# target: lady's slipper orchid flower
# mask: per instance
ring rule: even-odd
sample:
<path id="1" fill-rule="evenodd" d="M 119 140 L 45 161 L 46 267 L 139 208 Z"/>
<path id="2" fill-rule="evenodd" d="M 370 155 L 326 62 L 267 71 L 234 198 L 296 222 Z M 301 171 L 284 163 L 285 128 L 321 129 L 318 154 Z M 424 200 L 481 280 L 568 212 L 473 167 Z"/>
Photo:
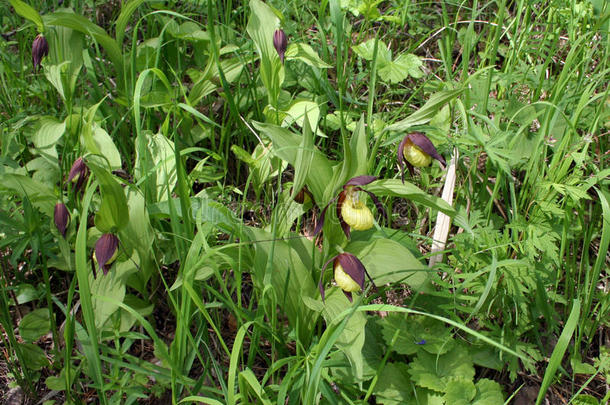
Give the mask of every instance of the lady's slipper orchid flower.
<path id="1" fill-rule="evenodd" d="M 69 172 L 68 181 L 75 183 L 74 189 L 77 190 L 81 187 L 85 180 L 88 174 L 88 169 L 82 158 L 83 157 L 79 157 L 73 164 Z"/>
<path id="2" fill-rule="evenodd" d="M 359 291 L 364 289 L 364 278 L 366 274 L 374 285 L 372 280 L 362 263 L 357 257 L 349 253 L 341 253 L 327 262 L 322 269 L 319 287 L 322 299 L 324 302 L 325 294 L 323 283 L 323 278 L 324 272 L 328 264 L 333 260 L 334 278 L 336 283 L 342 290 L 350 302 L 352 302 L 352 293 Z"/>
<path id="3" fill-rule="evenodd" d="M 412 175 L 414 174 L 413 167 L 424 167 L 430 165 L 432 158 L 437 159 L 443 166 L 447 165 L 445 159 L 439 154 L 431 141 L 424 134 L 417 132 L 406 135 L 398 146 L 398 162 L 401 173 L 401 178 L 404 184 L 404 161 L 406 161 L 408 168 Z"/>
<path id="4" fill-rule="evenodd" d="M 117 237 L 113 234 L 108 233 L 102 235 L 98 240 L 95 245 L 95 249 L 94 258 L 98 264 L 104 275 L 106 275 L 117 256 L 118 250 L 119 241 Z"/>
<path id="5" fill-rule="evenodd" d="M 54 209 L 54 222 L 60 234 L 65 238 L 66 232 L 70 217 L 68 210 L 65 204 L 61 203 L 57 203 Z"/>
<path id="6" fill-rule="evenodd" d="M 278 29 L 274 32 L 273 39 L 273 44 L 280 58 L 282 65 L 284 62 L 285 53 L 287 49 L 287 38 L 285 33 L 282 29 Z"/>
<path id="7" fill-rule="evenodd" d="M 374 223 L 373 215 L 371 211 L 359 197 L 360 190 L 367 193 L 371 198 L 377 208 L 378 212 L 386 218 L 386 214 L 383 206 L 374 194 L 359 187 L 370 183 L 378 178 L 375 176 L 358 176 L 351 179 L 344 185 L 342 190 L 337 197 L 333 198 L 322 211 L 317 225 L 314 231 L 314 235 L 317 235 L 322 229 L 327 208 L 337 199 L 336 213 L 346 237 L 350 238 L 350 230 L 366 230 L 372 228 Z"/>
<path id="8" fill-rule="evenodd" d="M 45 37 L 40 33 L 34 40 L 32 44 L 32 58 L 33 66 L 35 71 L 39 70 L 40 64 L 43 57 L 48 55 L 49 51 L 49 46 L 47 41 Z"/>

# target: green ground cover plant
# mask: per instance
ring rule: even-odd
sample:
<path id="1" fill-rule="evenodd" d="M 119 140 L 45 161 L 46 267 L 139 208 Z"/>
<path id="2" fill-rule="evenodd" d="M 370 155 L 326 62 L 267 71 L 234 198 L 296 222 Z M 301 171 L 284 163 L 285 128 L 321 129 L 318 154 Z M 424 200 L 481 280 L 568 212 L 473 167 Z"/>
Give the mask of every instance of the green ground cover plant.
<path id="1" fill-rule="evenodd" d="M 606 404 L 610 399 L 610 166 L 610 4 L 602 0 L 419 1 L 341 0 L 303 1 L 7 0 L 0 2 L 0 338 L 0 391 L 7 404 L 411 404 L 415 405 Z"/>

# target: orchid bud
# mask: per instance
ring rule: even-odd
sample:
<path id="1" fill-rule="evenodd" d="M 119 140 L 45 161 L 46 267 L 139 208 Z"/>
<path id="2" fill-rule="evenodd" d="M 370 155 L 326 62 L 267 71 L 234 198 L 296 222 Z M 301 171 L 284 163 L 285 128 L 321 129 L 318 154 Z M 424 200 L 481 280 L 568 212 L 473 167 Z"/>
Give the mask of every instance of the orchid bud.
<path id="1" fill-rule="evenodd" d="M 68 210 L 65 204 L 61 203 L 56 203 L 54 210 L 54 222 L 60 234 L 65 238 L 67 228 L 70 218 Z"/>
<path id="2" fill-rule="evenodd" d="M 112 262 L 117 258 L 119 239 L 113 234 L 106 233 L 102 235 L 98 240 L 95 245 L 95 253 L 94 257 L 98 264 L 104 275 L 106 275 L 112 264 Z"/>
<path id="3" fill-rule="evenodd" d="M 274 32 L 273 39 L 273 43 L 276 50 L 280 58 L 282 65 L 284 62 L 284 58 L 287 47 L 287 38 L 283 30 L 278 29 Z"/>
<path id="4" fill-rule="evenodd" d="M 88 174 L 88 169 L 82 158 L 83 157 L 79 157 L 73 164 L 70 170 L 68 178 L 69 182 L 75 183 L 74 189 L 77 190 L 81 187 L 85 180 Z"/>
<path id="5" fill-rule="evenodd" d="M 47 56 L 49 52 L 49 46 L 47 41 L 45 37 L 40 33 L 35 39 L 32 44 L 32 58 L 34 70 L 36 71 L 39 69 L 40 63 L 43 57 Z"/>

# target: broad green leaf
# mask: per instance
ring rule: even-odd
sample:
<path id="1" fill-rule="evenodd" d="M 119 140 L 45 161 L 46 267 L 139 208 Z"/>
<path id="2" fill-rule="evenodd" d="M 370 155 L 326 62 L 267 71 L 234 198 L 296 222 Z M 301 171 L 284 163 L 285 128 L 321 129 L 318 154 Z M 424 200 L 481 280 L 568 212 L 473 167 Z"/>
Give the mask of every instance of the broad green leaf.
<path id="1" fill-rule="evenodd" d="M 123 56 L 120 48 L 115 40 L 109 36 L 103 29 L 86 18 L 82 16 L 62 11 L 63 12 L 55 12 L 44 16 L 43 20 L 46 26 L 63 26 L 81 32 L 86 35 L 90 35 L 105 49 L 117 72 L 117 77 L 122 80 L 123 74 Z"/>
<path id="2" fill-rule="evenodd" d="M 210 41 L 210 35 L 205 31 L 201 30 L 200 26 L 196 23 L 192 21 L 186 21 L 178 25 L 176 30 L 172 30 L 168 29 L 167 32 L 176 38 L 188 41 Z"/>
<path id="3" fill-rule="evenodd" d="M 456 214 L 454 208 L 441 198 L 426 193 L 414 185 L 408 182 L 403 183 L 398 179 L 380 179 L 364 187 L 378 196 L 387 196 L 402 197 L 421 204 L 427 207 L 438 210 L 452 217 Z"/>
<path id="4" fill-rule="evenodd" d="M 331 68 L 332 66 L 326 63 L 320 58 L 316 52 L 310 45 L 302 43 L 297 43 L 295 44 L 290 44 L 287 49 L 285 55 L 286 60 L 299 60 L 305 63 L 310 66 L 326 69 L 327 68 Z"/>
<path id="5" fill-rule="evenodd" d="M 126 28 L 129 22 L 130 18 L 139 6 L 146 1 L 151 1 L 149 0 L 130 0 L 122 3 L 121 11 L 116 21 L 116 42 L 121 49 L 123 43 L 123 39 L 126 32 Z"/>
<path id="6" fill-rule="evenodd" d="M 414 394 L 412 399 L 406 402 L 405 405 L 449 405 L 443 399 L 442 395 L 430 390 L 418 387 L 417 387 Z"/>
<path id="7" fill-rule="evenodd" d="M 57 143 L 62 137 L 65 132 L 66 128 L 65 122 L 60 122 L 52 117 L 45 116 L 40 118 L 40 123 L 39 127 L 32 137 L 32 142 L 36 148 L 36 152 L 42 156 L 47 160 L 51 162 L 57 163 L 58 154 L 56 148 Z"/>
<path id="8" fill-rule="evenodd" d="M 475 396 L 472 401 L 472 405 L 492 405 L 504 403 L 504 397 L 502 393 L 501 386 L 496 382 L 489 379 L 483 378 L 476 382 L 475 387 L 477 391 Z"/>
<path id="9" fill-rule="evenodd" d="M 89 143 L 87 145 L 87 149 L 90 153 L 103 156 L 105 159 L 104 163 L 108 164 L 112 170 L 116 170 L 122 167 L 120 154 L 112 139 L 108 133 L 95 122 L 85 124 L 84 130 L 82 132 L 83 139 L 89 139 Z M 90 126 L 89 129 L 86 127 Z"/>
<path id="10" fill-rule="evenodd" d="M 77 80 L 84 63 L 83 52 L 85 49 L 85 36 L 83 33 L 64 26 L 54 27 L 54 35 L 50 35 L 48 39 L 50 52 L 45 65 L 45 75 L 58 91 L 66 105 L 71 105 L 74 98 L 74 93 L 76 86 Z"/>
<path id="11" fill-rule="evenodd" d="M 277 302 L 288 319 L 294 329 L 297 325 L 313 325 L 319 315 L 304 304 L 302 297 L 316 298 L 319 294 L 312 276 L 312 270 L 313 266 L 311 256 L 312 242 L 306 239 L 273 240 L 272 233 L 248 226 L 245 230 L 244 238 L 253 242 L 260 241 L 254 244 L 255 250 L 254 264 L 252 270 L 252 278 L 255 286 L 262 291 L 267 287 L 264 283 L 270 253 L 273 255 L 270 283 L 277 298 Z M 312 332 L 308 327 L 299 328 L 300 338 L 308 343 Z"/>
<path id="12" fill-rule="evenodd" d="M 119 239 L 123 247 L 129 252 L 135 250 L 139 259 L 139 270 L 134 276 L 142 281 L 139 285 L 144 286 L 152 274 L 158 270 L 155 264 L 155 253 L 154 248 L 155 234 L 150 223 L 149 213 L 146 208 L 144 198 L 141 192 L 131 188 L 127 188 L 127 202 L 129 213 L 129 221 L 125 228 L 119 232 Z"/>
<path id="13" fill-rule="evenodd" d="M 413 396 L 413 388 L 408 371 L 406 363 L 387 363 L 379 376 L 377 384 L 374 391 L 376 403 L 387 405 L 400 405 L 404 403 Z"/>
<path id="14" fill-rule="evenodd" d="M 143 317 L 147 317 L 151 315 L 155 306 L 149 301 L 144 300 L 130 294 L 126 294 L 123 300 L 124 304 L 131 308 Z M 121 309 L 121 320 L 120 331 L 125 332 L 129 331 L 133 326 L 138 319 L 128 311 Z"/>
<path id="15" fill-rule="evenodd" d="M 37 11 L 32 7 L 26 3 L 20 0 L 9 0 L 10 4 L 14 7 L 16 13 L 36 24 L 37 28 L 39 32 L 43 32 L 44 26 L 42 19 Z"/>
<path id="16" fill-rule="evenodd" d="M 364 361 L 362 352 L 365 340 L 365 328 L 367 319 L 364 313 L 357 312 L 352 315 L 343 331 L 335 343 L 338 348 L 343 351 L 348 358 L 352 367 L 352 373 L 358 380 L 362 380 L 364 369 Z M 326 292 L 323 315 L 327 324 L 331 323 L 341 314 L 352 305 L 338 287 L 329 287 Z M 357 296 L 354 301 L 357 301 Z"/>
<path id="17" fill-rule="evenodd" d="M 16 298 L 17 304 L 24 304 L 36 300 L 44 298 L 44 291 L 39 289 L 39 291 L 30 284 L 21 283 L 17 285 L 16 292 Z M 11 299 L 11 304 L 16 304 Z M 44 287 L 40 284 L 39 285 L 40 287 Z"/>
<path id="18" fill-rule="evenodd" d="M 53 216 L 54 207 L 57 201 L 57 197 L 51 188 L 44 184 L 32 179 L 32 178 L 18 174 L 8 173 L 2 173 L 2 181 L 0 181 L 0 189 L 7 189 L 13 191 L 22 198 L 26 198 L 37 208 L 44 214 L 52 218 Z"/>
<path id="19" fill-rule="evenodd" d="M 447 404 L 458 405 L 467 405 L 471 404 L 471 400 L 475 397 L 476 393 L 476 389 L 474 383 L 470 380 L 465 379 L 461 378 L 457 378 L 449 381 L 446 385 L 444 399 Z"/>
<path id="20" fill-rule="evenodd" d="M 50 325 L 49 310 L 45 308 L 37 309 L 30 312 L 23 317 L 19 323 L 19 335 L 27 342 L 34 342 L 50 331 Z"/>
<path id="21" fill-rule="evenodd" d="M 320 110 L 318 104 L 311 101 L 297 101 L 292 104 L 288 110 L 284 112 L 286 115 L 282 122 L 282 126 L 285 127 L 289 126 L 295 123 L 301 127 L 304 127 L 304 121 L 306 117 L 309 122 L 310 130 L 316 130 L 316 134 L 323 137 L 327 136 L 319 130 L 318 125 Z"/>
<path id="22" fill-rule="evenodd" d="M 107 170 L 89 160 L 87 164 L 90 169 L 99 183 L 102 196 L 102 201 L 99 210 L 96 214 L 95 219 L 95 226 L 103 233 L 116 233 L 125 228 L 129 221 L 129 211 L 124 191 L 121 186 Z"/>
<path id="23" fill-rule="evenodd" d="M 97 298 L 101 296 L 110 298 L 119 302 L 123 301 L 125 294 L 125 285 L 122 274 L 117 271 L 117 265 L 114 265 L 109 272 L 105 276 L 98 268 L 96 279 L 91 271 L 89 279 L 92 297 L 92 303 L 95 320 L 95 325 L 98 330 L 102 330 L 108 318 L 120 307 L 115 303 Z"/>
<path id="24" fill-rule="evenodd" d="M 409 130 L 413 126 L 425 124 L 429 122 L 445 104 L 459 96 L 465 90 L 462 88 L 451 90 L 444 90 L 433 94 L 427 102 L 419 109 L 406 118 L 400 121 L 386 127 L 384 131 L 397 131 L 402 133 L 392 136 L 385 144 L 390 144 L 405 136 L 405 131 Z"/>
<path id="25" fill-rule="evenodd" d="M 422 64 L 421 60 L 416 56 L 411 54 L 404 54 L 393 60 L 381 65 L 378 72 L 382 80 L 392 83 L 398 83 L 410 76 L 415 78 L 419 78 L 423 76 L 423 73 L 420 68 Z"/>
<path id="26" fill-rule="evenodd" d="M 382 328 L 382 334 L 386 343 L 389 344 L 392 340 L 396 331 L 399 330 L 399 334 L 392 349 L 401 354 L 412 355 L 422 350 L 432 354 L 444 354 L 453 349 L 455 342 L 452 337 L 452 331 L 441 322 L 437 320 L 426 317 L 414 316 L 406 316 L 403 314 L 394 313 L 378 321 Z"/>
<path id="27" fill-rule="evenodd" d="M 280 20 L 272 8 L 268 5 L 260 0 L 250 0 L 249 4 L 251 11 L 246 30 L 248 34 L 254 42 L 260 57 L 260 76 L 269 94 L 270 104 L 278 98 L 282 83 L 284 79 L 284 68 L 273 45 L 273 36 L 275 31 L 280 25 Z"/>
<path id="28" fill-rule="evenodd" d="M 291 195 L 292 199 L 300 192 L 304 185 L 312 163 L 314 154 L 314 140 L 313 133 L 310 126 L 310 121 L 306 115 L 303 121 L 303 132 L 299 150 L 297 152 L 296 161 L 294 165 L 294 174 L 293 189 Z"/>
<path id="29" fill-rule="evenodd" d="M 374 52 L 375 38 L 373 38 L 351 48 L 361 57 L 368 61 L 373 60 L 374 56 Z M 381 67 L 391 63 L 392 55 L 386 44 L 382 41 L 378 39 L 377 60 L 378 66 Z"/>
<path id="30" fill-rule="evenodd" d="M 376 240 L 365 242 L 353 242 L 347 245 L 345 250 L 357 256 L 361 261 L 375 282 L 380 285 L 399 282 L 409 284 L 415 291 L 422 292 L 429 291 L 431 287 L 428 275 L 428 270 L 408 249 L 398 242 L 388 239 L 374 239 Z"/>
<path id="31" fill-rule="evenodd" d="M 264 133 L 272 142 L 272 152 L 281 159 L 294 166 L 296 164 L 298 148 L 301 143 L 301 136 L 294 134 L 288 130 L 272 124 L 253 122 L 255 128 Z M 324 195 L 332 177 L 332 173 L 331 162 L 314 146 L 314 151 L 309 172 L 307 176 L 306 184 L 312 193 L 317 204 L 321 206 L 327 202 L 324 199 Z"/>
<path id="32" fill-rule="evenodd" d="M 362 115 L 353 132 L 349 144 L 351 152 L 351 173 L 348 177 L 350 178 L 356 176 L 369 174 L 367 173 L 368 161 L 368 154 L 369 150 L 367 137 L 365 129 L 365 124 L 364 115 Z"/>
<path id="33" fill-rule="evenodd" d="M 586 395 L 580 394 L 582 395 L 578 395 L 572 399 L 571 404 L 574 405 L 600 405 L 599 401 L 594 397 L 590 395 Z"/>
<path id="34" fill-rule="evenodd" d="M 23 360 L 27 366 L 31 370 L 39 370 L 49 365 L 49 362 L 44 351 L 43 351 L 41 347 L 31 343 L 17 343 L 21 352 Z"/>
<path id="35" fill-rule="evenodd" d="M 155 179 L 157 195 L 156 194 L 157 201 L 162 201 L 166 200 L 176 186 L 177 180 L 176 164 L 174 148 L 174 143 L 161 133 L 150 135 L 146 135 L 148 142 L 147 146 L 154 165 L 152 168 L 153 173 L 146 173 Z"/>
<path id="36" fill-rule="evenodd" d="M 409 373 L 415 383 L 422 387 L 441 392 L 445 391 L 448 382 L 456 378 L 462 378 L 470 380 L 474 377 L 475 372 L 473 364 L 466 348 L 458 344 L 454 350 L 442 355 L 430 354 L 424 351 L 418 352 L 417 356 L 409 365 Z"/>
<path id="37" fill-rule="evenodd" d="M 45 379 L 45 384 L 50 390 L 62 391 L 70 388 L 66 386 L 66 368 L 61 368 L 59 375 L 55 376 L 55 375 L 50 376 Z M 78 373 L 74 368 L 75 367 L 67 366 L 71 368 L 70 378 L 72 384 L 75 378 Z M 49 405 L 54 405 L 54 401 L 53 404 Z M 45 403 L 42 404 L 45 405 Z"/>

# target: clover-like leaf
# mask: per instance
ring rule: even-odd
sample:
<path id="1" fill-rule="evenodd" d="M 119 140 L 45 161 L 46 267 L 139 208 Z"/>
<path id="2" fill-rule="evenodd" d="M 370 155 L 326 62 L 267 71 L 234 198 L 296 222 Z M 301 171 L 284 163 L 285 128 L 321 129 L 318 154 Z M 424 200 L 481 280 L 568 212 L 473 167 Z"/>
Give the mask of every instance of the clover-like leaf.
<path id="1" fill-rule="evenodd" d="M 448 382 L 452 379 L 460 377 L 468 380 L 474 377 L 475 372 L 472 360 L 466 348 L 462 346 L 456 346 L 454 350 L 445 354 L 439 356 L 422 351 L 418 352 L 417 356 L 414 361 L 409 364 L 409 372 L 414 382 L 420 386 L 441 392 L 445 391 Z"/>
<path id="2" fill-rule="evenodd" d="M 444 354 L 453 349 L 455 342 L 451 336 L 451 330 L 439 321 L 426 317 L 412 316 L 406 317 L 405 315 L 396 313 L 388 315 L 382 322 L 382 332 L 384 339 L 388 344 L 393 338 L 396 328 L 400 331 L 393 348 L 397 353 L 409 355 L 414 354 L 421 350 L 425 351 L 432 354 Z"/>

